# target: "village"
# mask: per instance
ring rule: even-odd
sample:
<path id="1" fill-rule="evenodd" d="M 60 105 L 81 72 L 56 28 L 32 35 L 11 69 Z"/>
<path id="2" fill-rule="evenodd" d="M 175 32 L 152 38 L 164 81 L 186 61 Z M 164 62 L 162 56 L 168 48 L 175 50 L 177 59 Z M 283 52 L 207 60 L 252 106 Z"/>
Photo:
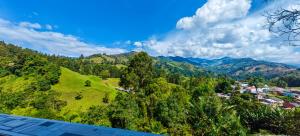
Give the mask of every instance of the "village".
<path id="1" fill-rule="evenodd" d="M 248 93 L 254 95 L 255 97 L 260 103 L 274 107 L 280 107 L 284 109 L 292 109 L 299 108 L 300 106 L 300 90 L 294 89 L 283 88 L 277 87 L 270 87 L 267 85 L 262 86 L 264 87 L 258 88 L 260 87 L 256 88 L 255 86 L 252 86 L 245 82 L 236 82 L 239 84 L 240 88 L 238 91 L 241 93 Z M 230 99 L 231 95 L 232 94 L 228 94 L 218 93 L 217 95 L 222 98 L 226 99 Z M 231 86 L 234 88 L 236 88 L 236 86 Z"/>

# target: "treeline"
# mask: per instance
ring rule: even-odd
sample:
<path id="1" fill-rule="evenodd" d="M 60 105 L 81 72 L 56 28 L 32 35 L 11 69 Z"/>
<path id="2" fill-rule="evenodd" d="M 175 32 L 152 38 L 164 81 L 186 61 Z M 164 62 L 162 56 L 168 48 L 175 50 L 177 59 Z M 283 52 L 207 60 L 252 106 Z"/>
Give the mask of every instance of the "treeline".
<path id="1" fill-rule="evenodd" d="M 78 58 L 73 58 L 57 56 L 50 56 L 49 62 L 50 61 L 56 63 L 57 65 L 65 67 L 73 71 L 77 72 L 81 74 L 88 75 L 94 75 L 99 76 L 105 78 L 119 78 L 121 74 L 121 68 L 118 68 L 117 65 L 112 64 L 110 61 L 103 61 L 100 63 L 96 63 L 93 61 L 89 59 L 84 57 Z"/>

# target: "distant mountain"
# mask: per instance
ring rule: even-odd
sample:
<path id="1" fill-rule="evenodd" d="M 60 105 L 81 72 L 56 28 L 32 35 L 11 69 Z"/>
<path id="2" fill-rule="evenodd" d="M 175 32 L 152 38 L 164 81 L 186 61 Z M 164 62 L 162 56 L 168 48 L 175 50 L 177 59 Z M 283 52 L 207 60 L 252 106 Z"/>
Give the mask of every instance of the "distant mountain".
<path id="1" fill-rule="evenodd" d="M 213 59 L 211 60 L 199 58 L 194 58 L 172 57 L 166 57 L 160 56 L 159 59 L 162 59 L 172 61 L 189 63 L 209 71 L 228 75 L 239 78 L 243 78 L 249 76 L 263 76 L 267 78 L 272 78 L 277 76 L 281 76 L 292 72 L 299 72 L 295 66 L 291 66 L 286 64 L 278 63 L 263 61 L 255 60 L 251 58 L 234 58 L 226 57 L 219 59 Z"/>
<path id="2" fill-rule="evenodd" d="M 185 62 L 185 61 L 179 62 L 181 61 L 174 61 L 167 58 L 153 57 L 154 65 L 157 68 L 161 68 L 166 70 L 166 72 L 173 73 L 179 73 L 188 76 L 192 76 L 202 74 L 200 75 L 207 74 L 206 70 L 203 69 L 193 64 Z M 95 54 L 88 57 L 86 58 L 91 60 L 95 63 L 99 63 L 108 62 L 111 64 L 123 67 L 127 65 L 128 65 L 130 58 L 131 58 L 138 53 L 133 51 L 131 52 L 113 55 L 99 54 Z"/>
<path id="3" fill-rule="evenodd" d="M 205 73 L 222 74 L 230 76 L 235 78 L 242 79 L 246 78 L 250 76 L 260 76 L 271 79 L 277 77 L 282 77 L 286 75 L 300 75 L 299 67 L 289 65 L 285 64 L 265 61 L 257 60 L 250 58 L 234 58 L 226 57 L 218 59 L 212 59 L 212 60 L 200 58 L 186 58 L 177 56 L 175 57 L 170 57 L 161 56 L 157 57 L 153 57 L 156 67 L 164 68 L 173 73 L 181 73 L 185 75 L 193 75 L 201 73 Z M 138 52 L 130 52 L 128 53 L 113 55 L 98 54 L 87 57 L 96 62 L 102 60 L 110 61 L 114 64 L 121 64 L 126 65 L 131 57 Z"/>

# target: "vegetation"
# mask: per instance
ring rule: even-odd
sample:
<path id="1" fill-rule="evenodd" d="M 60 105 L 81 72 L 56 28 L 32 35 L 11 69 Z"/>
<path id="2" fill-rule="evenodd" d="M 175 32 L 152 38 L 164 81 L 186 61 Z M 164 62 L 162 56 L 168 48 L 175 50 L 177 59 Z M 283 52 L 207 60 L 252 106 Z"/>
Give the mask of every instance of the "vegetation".
<path id="1" fill-rule="evenodd" d="M 103 80 L 99 77 L 90 75 L 83 75 L 78 73 L 62 67 L 61 70 L 61 75 L 59 81 L 59 83 L 53 86 L 52 85 L 53 90 L 58 90 L 61 94 L 60 99 L 65 100 L 67 104 L 64 108 L 64 113 L 68 113 L 69 111 L 73 112 L 82 111 L 89 109 L 92 106 L 97 106 L 102 105 L 104 104 L 102 100 L 107 94 L 110 98 L 114 98 L 116 94 L 116 92 L 115 88 L 119 86 L 117 84 L 119 80 L 114 78 L 106 79 L 108 80 Z M 86 87 L 86 81 L 90 81 L 91 85 L 91 87 Z M 81 99 L 77 99 L 75 98 L 79 96 Z"/>
<path id="2" fill-rule="evenodd" d="M 96 55 L 88 57 L 70 58 L 58 56 L 49 56 L 30 50 L 6 44 L 2 42 L 0 46 L 0 112 L 12 114 L 54 119 L 119 128 L 162 134 L 175 135 L 237 135 L 262 134 L 275 134 L 298 135 L 300 126 L 300 109 L 286 110 L 265 106 L 259 103 L 252 94 L 238 94 L 233 87 L 235 83 L 232 78 L 200 70 L 190 64 L 179 62 L 160 61 L 149 56 L 145 52 L 112 56 L 106 55 Z M 263 78 L 248 78 L 250 85 L 261 86 L 270 81 Z M 232 99 L 222 99 L 215 93 L 232 93 Z M 271 82 L 284 86 L 284 79 L 279 78 Z M 117 92 L 116 88 L 127 90 Z"/>
<path id="3" fill-rule="evenodd" d="M 87 87 L 91 87 L 91 81 L 90 80 L 86 80 L 85 83 L 86 88 Z"/>

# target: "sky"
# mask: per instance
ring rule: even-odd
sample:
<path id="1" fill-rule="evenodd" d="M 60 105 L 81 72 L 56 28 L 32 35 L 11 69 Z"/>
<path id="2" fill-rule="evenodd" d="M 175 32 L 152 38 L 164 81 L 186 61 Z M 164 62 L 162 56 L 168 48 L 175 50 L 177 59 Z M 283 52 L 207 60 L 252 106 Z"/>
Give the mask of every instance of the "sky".
<path id="1" fill-rule="evenodd" d="M 224 57 L 243 58 L 248 57 L 256 59 L 291 64 L 296 65 L 300 65 L 300 48 L 289 46 L 265 28 L 265 17 L 261 15 L 267 11 L 282 8 L 299 8 L 300 2 L 297 0 L 99 0 L 42 0 L 28 0 L 24 1 L 16 0 L 0 0 L 0 40 L 26 48 L 30 48 L 36 50 L 46 53 L 76 57 L 82 54 L 86 56 L 98 53 L 114 54 L 123 53 L 131 51 L 145 51 L 154 56 L 172 56 L 193 57 L 211 59 Z"/>

